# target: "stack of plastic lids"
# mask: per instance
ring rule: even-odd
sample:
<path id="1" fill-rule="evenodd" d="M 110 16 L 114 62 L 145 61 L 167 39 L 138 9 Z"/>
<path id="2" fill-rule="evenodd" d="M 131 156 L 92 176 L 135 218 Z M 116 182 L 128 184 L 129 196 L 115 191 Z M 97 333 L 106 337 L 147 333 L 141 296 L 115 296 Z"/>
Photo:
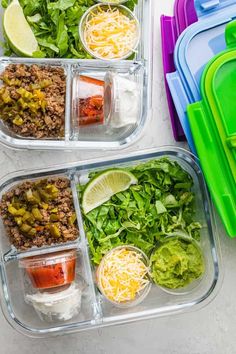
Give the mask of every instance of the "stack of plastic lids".
<path id="1" fill-rule="evenodd" d="M 188 107 L 188 116 L 195 144 L 208 185 L 213 199 L 228 233 L 232 237 L 236 237 L 236 136 L 236 37 L 236 20 L 227 25 L 226 30 L 226 41 L 228 49 L 215 56 L 205 69 L 201 81 L 201 89 L 202 101 L 193 104 Z"/>
<path id="2" fill-rule="evenodd" d="M 162 51 L 163 64 L 165 83 L 166 92 L 173 133 L 174 137 L 177 141 L 181 141 L 186 139 L 175 108 L 168 86 L 166 79 L 166 74 L 170 73 L 175 71 L 174 60 L 174 50 L 176 42 L 181 33 L 185 30 L 188 26 L 197 21 L 197 17 L 194 5 L 194 0 L 175 0 L 174 9 L 174 15 L 173 17 L 162 15 L 161 17 Z"/>
<path id="3" fill-rule="evenodd" d="M 226 48 L 224 37 L 225 26 L 236 16 L 236 0 L 195 0 L 195 7 L 199 21 L 191 25 L 181 34 L 177 41 L 174 53 L 174 59 L 176 72 L 166 75 L 168 83 L 179 119 L 192 152 L 196 153 L 195 147 L 187 116 L 187 105 L 200 100 L 200 80 L 204 69 L 207 63 L 217 54 Z"/>

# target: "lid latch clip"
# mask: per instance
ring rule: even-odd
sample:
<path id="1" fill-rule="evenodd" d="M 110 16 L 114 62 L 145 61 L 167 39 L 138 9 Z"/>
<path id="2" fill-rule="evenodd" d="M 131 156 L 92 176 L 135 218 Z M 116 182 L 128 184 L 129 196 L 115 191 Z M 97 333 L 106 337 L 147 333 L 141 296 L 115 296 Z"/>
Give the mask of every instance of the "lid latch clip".
<path id="1" fill-rule="evenodd" d="M 199 0 L 199 3 L 202 9 L 202 10 L 207 11 L 208 11 L 216 7 L 220 4 L 220 0 Z"/>
<path id="2" fill-rule="evenodd" d="M 226 25 L 225 36 L 226 41 L 228 49 L 229 48 L 236 48 L 236 21 L 231 21 Z"/>
<path id="3" fill-rule="evenodd" d="M 236 135 L 234 134 L 230 136 L 229 135 L 226 139 L 226 142 L 229 148 L 231 149 L 235 149 L 236 147 Z"/>

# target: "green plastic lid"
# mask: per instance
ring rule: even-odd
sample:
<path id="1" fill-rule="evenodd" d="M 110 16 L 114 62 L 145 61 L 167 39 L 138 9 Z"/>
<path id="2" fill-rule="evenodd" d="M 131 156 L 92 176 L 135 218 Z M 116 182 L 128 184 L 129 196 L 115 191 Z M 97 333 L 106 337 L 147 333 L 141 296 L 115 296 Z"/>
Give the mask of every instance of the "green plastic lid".
<path id="1" fill-rule="evenodd" d="M 236 237 L 236 21 L 232 21 L 226 27 L 225 36 L 228 49 L 222 52 L 212 59 L 205 69 L 201 81 L 201 87 L 202 101 L 189 105 L 187 110 L 189 122 L 199 158 L 212 198 L 225 226 L 227 232 L 230 237 Z"/>

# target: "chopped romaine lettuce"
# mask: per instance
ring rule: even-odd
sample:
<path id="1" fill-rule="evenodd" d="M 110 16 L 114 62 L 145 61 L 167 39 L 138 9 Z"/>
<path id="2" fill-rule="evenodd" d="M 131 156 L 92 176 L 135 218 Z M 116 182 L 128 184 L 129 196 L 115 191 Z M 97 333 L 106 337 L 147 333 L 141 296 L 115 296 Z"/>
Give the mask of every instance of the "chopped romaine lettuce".
<path id="1" fill-rule="evenodd" d="M 194 194 L 192 191 L 193 182 L 191 176 L 177 163 L 166 158 L 150 161 L 131 168 L 126 168 L 135 175 L 138 180 L 138 184 L 132 186 L 126 191 L 116 194 L 107 202 L 83 216 L 85 229 L 88 240 L 90 246 L 91 256 L 94 263 L 98 264 L 105 253 L 114 247 L 124 244 L 128 244 L 133 245 L 143 250 L 146 254 L 150 254 L 156 243 L 172 233 L 185 233 L 196 239 L 199 239 L 201 225 L 194 220 L 195 209 Z M 81 197 L 86 186 L 79 186 L 77 187 Z M 95 177 L 99 172 L 93 172 L 88 176 L 91 178 Z"/>
<path id="2" fill-rule="evenodd" d="M 56 1 L 46 0 L 19 0 L 25 16 L 33 31 L 39 44 L 40 50 L 34 53 L 34 57 L 47 57 L 52 58 L 54 57 L 88 59 L 92 57 L 85 51 L 79 38 L 79 30 L 78 28 L 81 17 L 88 9 L 88 8 L 98 3 L 94 0 L 60 0 Z M 124 5 L 133 10 L 138 1 L 139 0 L 130 0 Z M 5 55 L 9 55 L 13 52 L 5 44 Z M 6 8 L 10 1 L 6 0 L 2 0 L 2 7 Z"/>

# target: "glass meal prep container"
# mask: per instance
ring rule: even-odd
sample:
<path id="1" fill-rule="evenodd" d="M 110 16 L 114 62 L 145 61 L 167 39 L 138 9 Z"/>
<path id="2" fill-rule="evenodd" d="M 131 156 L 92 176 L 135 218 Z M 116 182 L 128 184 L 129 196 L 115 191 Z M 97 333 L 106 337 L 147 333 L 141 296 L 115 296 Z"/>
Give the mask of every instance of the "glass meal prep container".
<path id="1" fill-rule="evenodd" d="M 21 135 L 12 130 L 1 118 L 0 123 L 0 142 L 10 147 L 20 149 L 69 149 L 119 149 L 128 145 L 135 141 L 141 133 L 150 113 L 151 107 L 152 61 L 152 0 L 139 0 L 134 12 L 140 24 L 140 39 L 138 47 L 135 51 L 133 59 L 121 60 L 75 59 L 43 59 L 8 57 L 0 56 L 0 74 L 11 64 L 21 64 L 58 67 L 64 70 L 66 83 L 65 104 L 63 133 L 58 136 L 49 137 L 45 136 L 41 138 Z M 108 88 L 106 77 L 110 76 L 114 75 L 122 80 L 126 80 L 126 84 L 130 85 L 130 95 L 132 91 L 132 85 L 137 88 L 137 98 L 133 101 L 138 105 L 132 114 L 136 117 L 124 121 L 125 112 L 120 109 L 123 91 L 115 90 L 111 86 Z M 94 81 L 94 87 L 81 85 L 83 78 Z M 117 120 L 117 111 L 120 112 L 118 118 L 123 117 L 117 124 L 111 124 Z M 128 101 L 132 101 L 132 97 L 128 97 Z M 0 82 L 1 87 L 4 82 Z M 97 81 L 97 90 L 95 90 Z"/>
<path id="2" fill-rule="evenodd" d="M 20 251 L 10 245 L 2 219 L 0 224 L 1 230 L 1 242 L 0 247 L 1 257 L 0 268 L 1 282 L 0 286 L 2 310 L 7 320 L 15 329 L 24 334 L 35 337 L 49 336 L 124 323 L 182 312 L 195 309 L 209 302 L 215 295 L 220 284 L 221 274 L 221 264 L 217 230 L 211 204 L 201 170 L 191 154 L 183 149 L 170 147 L 165 147 L 132 154 L 127 158 L 119 157 L 102 160 L 92 160 L 87 163 L 82 162 L 40 170 L 30 171 L 22 171 L 10 174 L 0 180 L 0 197 L 17 185 L 27 180 L 34 181 L 50 177 L 67 177 L 70 181 L 74 206 L 76 213 L 79 232 L 79 237 L 74 241 Z M 90 251 L 84 227 L 77 185 L 81 185 L 87 182 L 88 174 L 93 171 L 104 170 L 114 167 L 123 167 L 134 166 L 146 161 L 162 158 L 167 157 L 171 160 L 176 162 L 186 171 L 190 174 L 193 180 L 193 191 L 196 197 L 196 219 L 202 224 L 200 245 L 205 262 L 205 272 L 201 280 L 189 291 L 185 291 L 175 294 L 166 292 L 154 283 L 143 301 L 131 307 L 118 307 L 109 301 L 100 293 L 96 284 L 96 270 L 90 259 Z M 54 287 L 45 295 L 48 289 L 38 289 L 32 286 L 31 266 L 41 267 L 41 258 L 47 257 L 44 265 L 48 272 L 47 258 L 57 258 L 57 253 L 69 252 L 76 249 L 76 269 L 69 280 L 71 288 Z M 75 295 L 78 300 L 74 303 L 71 299 L 67 317 L 58 305 L 62 297 L 67 299 L 68 291 Z M 45 314 L 45 309 L 41 307 L 43 296 L 51 297 L 49 301 L 53 301 L 53 313 Z M 73 307 L 72 303 L 79 304 L 79 309 Z M 36 268 L 37 278 L 41 274 Z M 24 268 L 18 267 L 23 262 Z M 63 255 L 64 264 L 67 259 Z M 24 269 L 28 267 L 28 273 Z M 57 262 L 62 263 L 60 258 Z"/>

